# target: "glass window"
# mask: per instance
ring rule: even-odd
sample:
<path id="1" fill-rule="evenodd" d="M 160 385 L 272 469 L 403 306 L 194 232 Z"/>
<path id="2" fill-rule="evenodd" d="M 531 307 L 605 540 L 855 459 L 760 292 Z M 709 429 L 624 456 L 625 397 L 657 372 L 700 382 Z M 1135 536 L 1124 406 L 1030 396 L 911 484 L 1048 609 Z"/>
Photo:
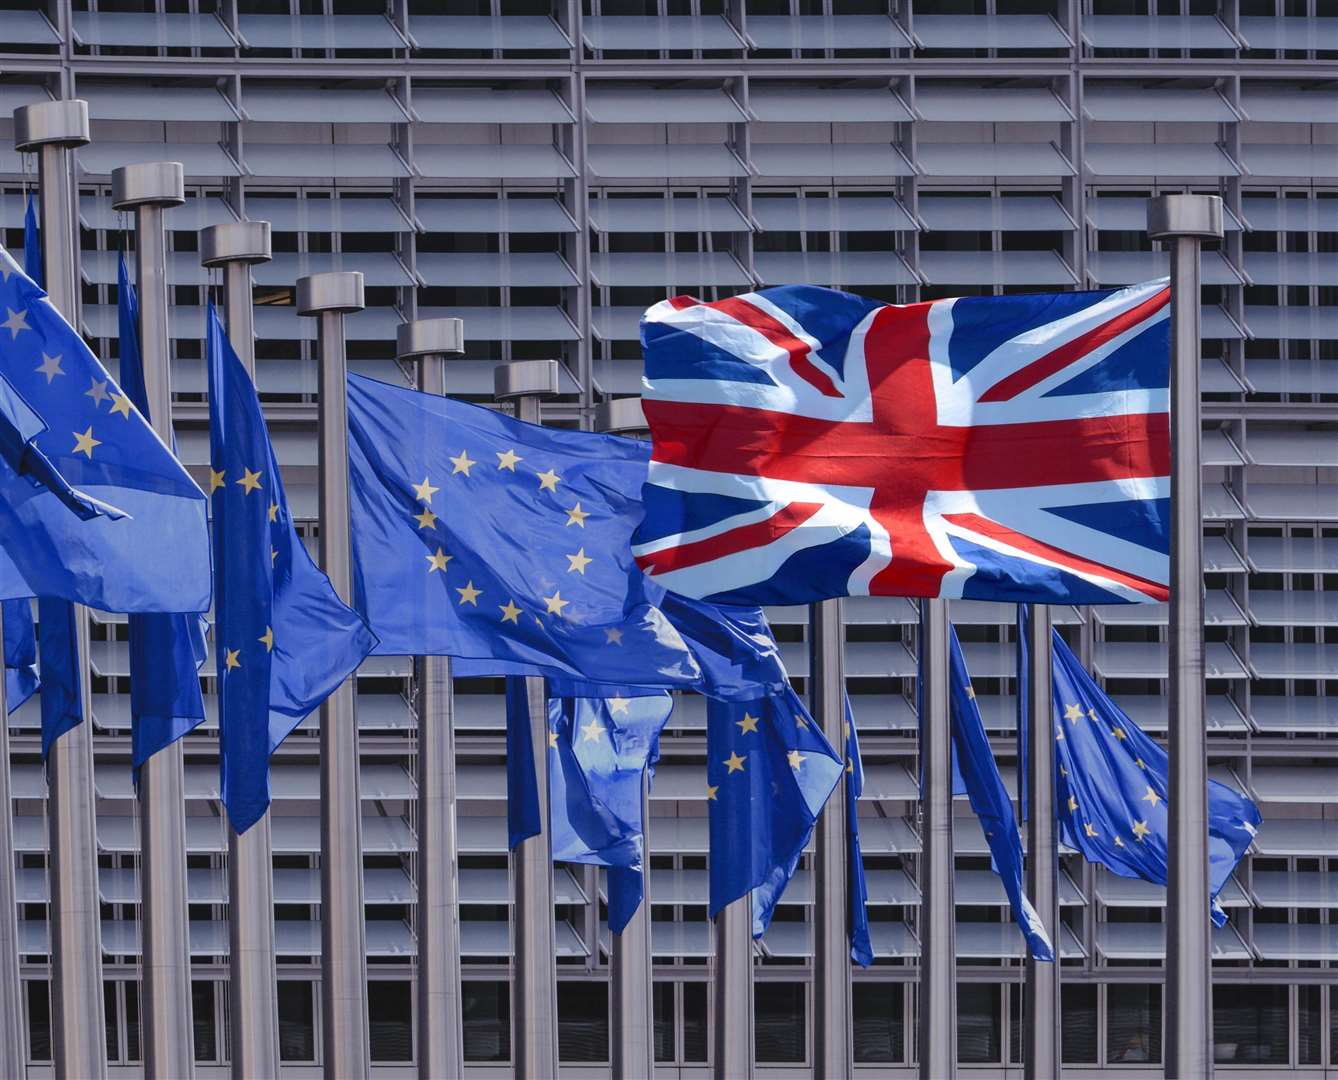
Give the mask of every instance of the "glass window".
<path id="1" fill-rule="evenodd" d="M 1062 1060 L 1064 1064 L 1097 1064 L 1097 988 L 1095 984 L 1061 984 L 1061 1030 Z"/>
<path id="2" fill-rule="evenodd" d="M 683 1062 L 704 1062 L 708 1061 L 708 1033 L 707 1004 L 708 990 L 706 982 L 684 982 L 681 994 L 683 1017 Z"/>
<path id="3" fill-rule="evenodd" d="M 1215 1063 L 1289 1064 L 1289 1029 L 1288 1006 L 1289 988 L 1285 986 L 1219 985 L 1213 989 L 1213 1030 Z"/>
<path id="4" fill-rule="evenodd" d="M 1107 1063 L 1152 1063 L 1161 1061 L 1161 987 L 1157 985 L 1137 984 L 1113 984 L 1107 987 Z"/>
<path id="5" fill-rule="evenodd" d="M 315 1027 L 314 984 L 296 980 L 280 980 L 278 984 L 278 1007 L 280 1050 L 281 1061 L 307 1062 L 315 1060 Z"/>
<path id="6" fill-rule="evenodd" d="M 31 1062 L 46 1062 L 52 1059 L 49 984 L 47 980 L 27 980 L 26 987 L 28 1036 L 28 1057 Z"/>
<path id="7" fill-rule="evenodd" d="M 510 1019 L 509 984 L 503 981 L 464 981 L 462 985 L 463 1007 L 464 1055 L 466 1061 L 505 1062 L 510 1060 Z"/>
<path id="8" fill-rule="evenodd" d="M 1000 1063 L 1002 1048 L 1001 987 L 997 984 L 959 984 L 957 988 L 958 1012 L 958 1062 L 963 1063 Z"/>
<path id="9" fill-rule="evenodd" d="M 215 994 L 219 984 L 211 981 L 198 980 L 192 982 L 192 1004 L 194 1039 L 194 1059 L 199 1062 L 213 1062 L 217 1060 L 218 1045 L 215 1004 Z"/>
<path id="10" fill-rule="evenodd" d="M 119 1062 L 119 1033 L 117 996 L 118 984 L 110 981 L 103 982 L 105 1025 L 106 1053 L 108 1062 Z"/>
<path id="11" fill-rule="evenodd" d="M 372 1061 L 413 1061 L 413 1021 L 412 988 L 409 980 L 378 980 L 369 984 L 368 1003 L 370 1043 L 370 1056 Z"/>
<path id="12" fill-rule="evenodd" d="M 609 1060 L 608 984 L 579 981 L 564 981 L 557 984 L 559 1060 L 563 1062 L 604 1062 Z"/>
<path id="13" fill-rule="evenodd" d="M 141 1060 L 140 1039 L 140 982 L 128 980 L 123 985 L 126 1044 L 126 1061 L 137 1062 Z"/>
<path id="14" fill-rule="evenodd" d="M 1303 985 L 1297 987 L 1298 1025 L 1298 1048 L 1297 1065 L 1318 1065 L 1321 1061 L 1321 1030 L 1322 1026 L 1321 989 L 1318 985 Z"/>
<path id="15" fill-rule="evenodd" d="M 760 982 L 754 988 L 755 1042 L 755 1061 L 760 1062 L 790 1062 L 799 1063 L 805 1061 L 807 1021 L 805 1005 L 806 984 L 792 983 Z"/>
<path id="16" fill-rule="evenodd" d="M 668 982 L 655 982 L 653 987 L 654 1051 L 654 1060 L 658 1062 L 671 1062 L 675 1060 L 675 1021 L 676 1015 L 675 984 Z"/>
<path id="17" fill-rule="evenodd" d="M 905 986 L 899 983 L 855 983 L 852 987 L 854 1059 L 857 1063 L 903 1063 L 905 1058 L 904 1001 Z"/>

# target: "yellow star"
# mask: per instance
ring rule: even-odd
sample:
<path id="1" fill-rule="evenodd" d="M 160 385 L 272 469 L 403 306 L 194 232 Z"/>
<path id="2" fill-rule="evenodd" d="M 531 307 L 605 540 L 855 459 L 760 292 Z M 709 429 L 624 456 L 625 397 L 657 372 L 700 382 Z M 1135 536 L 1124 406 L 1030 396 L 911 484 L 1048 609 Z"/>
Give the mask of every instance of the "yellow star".
<path id="1" fill-rule="evenodd" d="M 743 771 L 746 756 L 739 756 L 736 752 L 732 752 L 729 758 L 725 759 L 723 762 L 727 767 L 730 774 L 736 771 Z"/>
<path id="2" fill-rule="evenodd" d="M 498 470 L 504 469 L 515 472 L 515 465 L 524 459 L 515 454 L 514 449 L 509 449 L 504 452 L 495 452 L 498 459 Z"/>
<path id="3" fill-rule="evenodd" d="M 808 721 L 802 716 L 796 716 L 796 720 L 797 726 L 803 729 L 807 729 L 809 725 Z"/>
<path id="4" fill-rule="evenodd" d="M 1064 719 L 1071 721 L 1076 721 L 1084 718 L 1084 713 L 1082 707 L 1077 704 L 1065 704 L 1065 714 Z"/>
<path id="5" fill-rule="evenodd" d="M 91 425 L 84 433 L 73 432 L 76 442 L 71 453 L 84 453 L 89 460 L 93 456 L 92 451 L 96 446 L 101 445 L 101 441 L 96 439 L 92 435 Z"/>
<path id="6" fill-rule="evenodd" d="M 708 801 L 716 801 L 718 789 L 718 786 L 707 784 L 707 793 L 706 797 Z"/>
<path id="7" fill-rule="evenodd" d="M 110 400 L 111 396 L 107 390 L 108 384 L 108 380 L 101 380 L 91 379 L 91 385 L 89 389 L 84 392 L 84 396 L 88 396 L 94 400 L 95 408 L 105 401 Z"/>
<path id="8" fill-rule="evenodd" d="M 853 775 L 854 770 L 853 765 L 853 760 L 848 758 L 846 762 L 845 772 L 848 774 Z"/>
<path id="9" fill-rule="evenodd" d="M 239 656 L 241 650 L 225 650 L 225 670 L 228 671 L 241 667 Z"/>
<path id="10" fill-rule="evenodd" d="M 1062 777 L 1067 777 L 1069 774 L 1067 769 L 1063 764 L 1059 765 L 1059 770 Z"/>
<path id="11" fill-rule="evenodd" d="M 1127 739 L 1127 735 L 1122 728 L 1113 728 L 1111 734 L 1118 740 L 1123 741 Z"/>
<path id="12" fill-rule="evenodd" d="M 540 481 L 539 491 L 548 490 L 556 492 L 558 483 L 560 478 L 558 474 L 550 468 L 548 471 L 539 473 L 537 475 Z"/>
<path id="13" fill-rule="evenodd" d="M 976 698 L 976 693 L 973 688 L 974 687 L 968 684 L 966 688 L 966 695 L 968 699 L 973 700 Z"/>
<path id="14" fill-rule="evenodd" d="M 509 599 L 507 605 L 498 607 L 502 613 L 502 622 L 509 622 L 518 625 L 518 617 L 522 613 L 523 609 L 515 605 L 513 600 Z"/>
<path id="15" fill-rule="evenodd" d="M 235 482 L 244 487 L 245 492 L 249 494 L 263 486 L 260 482 L 261 471 L 254 471 L 244 467 L 244 476 Z"/>
<path id="16" fill-rule="evenodd" d="M 799 750 L 795 749 L 787 753 L 787 759 L 792 769 L 799 771 L 803 762 L 807 759 L 805 755 L 800 754 Z"/>
<path id="17" fill-rule="evenodd" d="M 419 484 L 413 484 L 417 500 L 430 505 L 432 497 L 440 489 L 431 485 L 429 476 L 425 476 L 423 482 Z"/>
<path id="18" fill-rule="evenodd" d="M 740 728 L 742 734 L 758 732 L 758 722 L 759 718 L 751 715 L 746 711 L 742 720 L 735 722 Z"/>
<path id="19" fill-rule="evenodd" d="M 11 341 L 17 338 L 19 331 L 32 329 L 26 320 L 27 308 L 16 311 L 5 306 L 9 316 L 0 325 L 11 331 Z"/>
<path id="20" fill-rule="evenodd" d="M 271 553 L 271 558 L 272 564 L 277 558 L 278 553 L 277 549 L 272 548 Z"/>
<path id="21" fill-rule="evenodd" d="M 126 394 L 119 391 L 111 396 L 112 404 L 110 410 L 110 414 L 115 414 L 120 413 L 124 418 L 129 419 L 132 402 Z"/>
<path id="22" fill-rule="evenodd" d="M 558 744 L 558 736 L 556 732 L 550 730 L 548 733 L 548 744 L 549 748 L 557 748 Z"/>
<path id="23" fill-rule="evenodd" d="M 559 590 L 555 590 L 553 596 L 543 598 L 547 607 L 547 613 L 561 616 L 563 613 L 563 608 L 571 602 L 561 598 Z"/>
<path id="24" fill-rule="evenodd" d="M 1136 757 L 1136 764 L 1141 768 L 1146 769 L 1146 764 L 1141 757 Z"/>
<path id="25" fill-rule="evenodd" d="M 1161 800 L 1160 796 L 1153 787 L 1147 785 L 1145 794 L 1140 801 L 1149 801 L 1154 807 L 1158 805 Z"/>
<path id="26" fill-rule="evenodd" d="M 607 700 L 611 715 L 628 715 L 629 712 L 630 700 L 620 696 L 616 696 Z"/>
<path id="27" fill-rule="evenodd" d="M 578 572 L 584 576 L 586 566 L 594 560 L 584 555 L 584 548 L 582 547 L 574 554 L 568 554 L 565 556 L 569 561 L 569 568 L 568 572 Z"/>
<path id="28" fill-rule="evenodd" d="M 56 376 L 62 376 L 66 374 L 61 367 L 62 354 L 51 356 L 42 352 L 43 362 L 34 370 L 45 375 L 49 386 Z"/>
<path id="29" fill-rule="evenodd" d="M 472 578 L 465 587 L 457 587 L 456 591 L 460 594 L 460 605 L 468 603 L 477 608 L 477 598 L 482 594 L 482 590 L 475 588 L 472 583 Z"/>
<path id="30" fill-rule="evenodd" d="M 268 520 L 271 524 L 277 522 L 279 509 L 278 504 L 275 502 L 270 504 L 268 511 Z"/>
<path id="31" fill-rule="evenodd" d="M 430 529 L 434 527 L 439 517 L 426 505 L 420 514 L 413 515 L 418 524 L 419 529 Z"/>
<path id="32" fill-rule="evenodd" d="M 1068 810 L 1073 813 L 1079 807 L 1075 797 L 1071 795 L 1068 800 Z"/>
<path id="33" fill-rule="evenodd" d="M 1143 843 L 1145 837 L 1151 832 L 1145 820 L 1133 823 L 1132 830 L 1136 840 Z"/>
<path id="34" fill-rule="evenodd" d="M 850 737 L 851 730 L 848 722 L 843 721 L 842 726 L 842 740 L 848 740 Z"/>
<path id="35" fill-rule="evenodd" d="M 447 568 L 447 564 L 453 556 L 446 554 L 440 545 L 435 553 L 424 556 L 429 561 L 428 573 L 440 571 L 444 572 Z"/>
<path id="36" fill-rule="evenodd" d="M 565 525 L 570 526 L 574 524 L 584 528 L 585 524 L 585 520 L 590 513 L 582 511 L 579 500 L 572 509 L 568 511 L 568 519 Z"/>
<path id="37" fill-rule="evenodd" d="M 470 468 L 477 462 L 469 458 L 466 451 L 462 450 L 458 456 L 449 459 L 453 466 L 452 476 L 462 473 L 468 477 L 470 474 Z"/>
<path id="38" fill-rule="evenodd" d="M 1061 727 L 1056 727 L 1056 741 L 1065 741 L 1065 736 Z"/>
<path id="39" fill-rule="evenodd" d="M 1085 835 L 1090 838 L 1100 837 L 1100 835 L 1090 823 L 1084 823 L 1084 827 Z"/>
<path id="40" fill-rule="evenodd" d="M 622 637 L 623 631 L 619 628 L 605 628 L 606 640 L 606 644 L 612 644 L 621 646 L 622 642 Z"/>
<path id="41" fill-rule="evenodd" d="M 210 484 L 209 491 L 211 495 L 225 484 L 225 471 L 216 471 L 211 468 L 209 469 L 210 475 Z"/>
<path id="42" fill-rule="evenodd" d="M 588 724 L 581 725 L 582 735 L 582 741 L 598 741 L 600 735 L 604 733 L 607 729 L 602 725 L 598 717 L 594 717 Z"/>
<path id="43" fill-rule="evenodd" d="M 1123 847 L 1125 846 L 1121 838 L 1117 834 L 1113 840 L 1115 846 L 1119 847 Z"/>
<path id="44" fill-rule="evenodd" d="M 1087 715 L 1089 719 L 1095 721 L 1099 719 L 1096 712 L 1094 707 L 1089 707 L 1087 711 Z"/>
<path id="45" fill-rule="evenodd" d="M 265 645 L 267 652 L 271 652 L 273 649 L 274 637 L 272 627 L 267 626 L 266 631 L 258 640 Z"/>

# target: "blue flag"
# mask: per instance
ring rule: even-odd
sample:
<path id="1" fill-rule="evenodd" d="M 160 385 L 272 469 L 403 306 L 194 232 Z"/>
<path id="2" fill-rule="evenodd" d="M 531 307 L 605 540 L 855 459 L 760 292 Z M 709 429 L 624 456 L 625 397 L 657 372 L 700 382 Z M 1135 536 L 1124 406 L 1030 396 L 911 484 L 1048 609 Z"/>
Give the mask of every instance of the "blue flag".
<path id="1" fill-rule="evenodd" d="M 212 304 L 207 313 L 210 404 L 211 481 L 217 581 L 215 640 L 220 699 L 221 794 L 234 830 L 243 832 L 263 816 L 270 803 L 268 758 L 293 728 L 347 678 L 375 645 L 375 638 L 353 611 L 340 601 L 328 578 L 314 565 L 294 527 L 254 385 L 228 342 Z"/>
<path id="2" fill-rule="evenodd" d="M 40 288 L 44 288 L 45 280 L 39 227 L 33 195 L 29 193 L 26 201 L 24 225 L 24 273 Z"/>
<path id="3" fill-rule="evenodd" d="M 710 918 L 714 918 L 723 907 L 752 891 L 753 937 L 764 935 L 782 891 L 794 873 L 821 809 L 839 781 L 845 762 L 831 747 L 793 690 L 741 703 L 707 699 L 707 786 L 710 845 Z"/>
<path id="4" fill-rule="evenodd" d="M 1136 726 L 1095 683 L 1057 632 L 1053 632 L 1053 689 L 1057 769 L 1057 810 L 1065 841 L 1082 852 L 1087 861 L 1101 864 L 1115 874 L 1163 885 L 1167 884 L 1167 827 L 1168 761 L 1166 751 Z M 1207 797 L 1212 918 L 1216 925 L 1224 925 L 1227 917 L 1215 899 L 1253 839 L 1262 820 L 1255 803 L 1222 784 L 1209 779 Z"/>
<path id="5" fill-rule="evenodd" d="M 857 804 L 863 790 L 864 778 L 856 729 L 849 696 L 845 696 L 845 703 L 847 832 L 847 848 L 850 942 L 852 960 L 864 967 L 870 966 L 874 959 L 867 908 L 868 894 L 859 833 Z"/>
<path id="6" fill-rule="evenodd" d="M 1023 890 L 1023 849 L 1013 806 L 994 759 L 956 633 L 954 628 L 950 635 L 950 698 L 954 760 L 970 803 L 979 820 L 991 853 L 991 864 L 1003 883 L 1014 918 L 1028 944 L 1031 956 L 1036 960 L 1051 961 L 1055 959 L 1054 948 L 1037 913 Z"/>
<path id="7" fill-rule="evenodd" d="M 79 336 L 7 254 L 0 251 L 0 341 L 4 348 L 4 376 L 45 427 L 31 442 L 82 495 L 120 509 L 125 516 L 116 518 L 102 510 L 86 521 L 53 491 L 37 486 L 5 460 L 0 463 L 0 600 L 32 596 L 59 598 L 109 611 L 205 610 L 209 607 L 211 580 L 205 497 Z"/>
<path id="8" fill-rule="evenodd" d="M 526 682 L 522 675 L 507 675 L 505 685 L 508 848 L 514 850 L 522 840 L 542 833 L 543 825 L 536 776 Z M 463 674 L 457 667 L 455 674 Z M 478 674 L 492 674 L 482 671 Z"/>
<path id="9" fill-rule="evenodd" d="M 194 729 L 206 717 L 198 673 L 208 654 L 202 617 L 185 613 L 154 613 L 129 616 L 129 660 L 131 703 L 132 768 L 136 771 L 150 756 Z M 122 253 L 118 260 L 118 316 L 121 383 L 134 406 L 147 420 L 151 420 L 138 333 L 138 303 Z M 173 436 L 172 451 L 177 452 Z"/>
<path id="10" fill-rule="evenodd" d="M 30 601 L 25 600 L 3 601 L 3 657 L 5 676 L 6 711 L 13 714 L 40 686 L 37 668 L 37 645 Z"/>

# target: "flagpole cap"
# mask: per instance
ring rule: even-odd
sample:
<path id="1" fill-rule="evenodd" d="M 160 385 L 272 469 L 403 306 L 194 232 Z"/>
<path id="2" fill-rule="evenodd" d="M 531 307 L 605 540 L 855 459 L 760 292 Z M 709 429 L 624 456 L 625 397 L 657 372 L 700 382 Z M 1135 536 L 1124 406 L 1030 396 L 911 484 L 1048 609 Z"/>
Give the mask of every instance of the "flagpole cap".
<path id="1" fill-rule="evenodd" d="M 417 320 L 400 324 L 397 328 L 397 358 L 401 360 L 415 359 L 426 356 L 460 354 L 464 351 L 463 319 L 455 317 L 442 317 Z"/>
<path id="2" fill-rule="evenodd" d="M 542 397 L 551 397 L 559 394 L 559 373 L 557 360 L 527 360 L 505 363 L 494 370 L 494 395 L 500 399 L 529 396 Z"/>
<path id="3" fill-rule="evenodd" d="M 1218 195 L 1164 195 L 1149 199 L 1147 203 L 1147 233 L 1152 240 L 1172 239 L 1182 237 L 1207 239 L 1223 237 L 1223 201 Z"/>
<path id="4" fill-rule="evenodd" d="M 597 430 L 602 432 L 629 435 L 646 434 L 649 430 L 641 398 L 636 396 L 606 400 L 596 406 L 595 425 Z"/>
<path id="5" fill-rule="evenodd" d="M 223 223 L 206 227 L 200 234 L 201 265 L 207 268 L 219 267 L 231 263 L 240 263 L 248 265 L 266 262 L 272 260 L 271 227 L 268 221 L 247 221 Z"/>
<path id="6" fill-rule="evenodd" d="M 365 308 L 364 279 L 362 272 L 335 271 L 315 274 L 299 278 L 296 284 L 296 305 L 299 315 L 314 316 L 326 312 L 352 313 Z"/>
<path id="7" fill-rule="evenodd" d="M 114 210 L 129 210 L 142 206 L 173 207 L 185 203 L 183 166 L 181 162 L 166 161 L 126 165 L 116 168 L 111 172 L 112 190 L 112 205 Z"/>
<path id="8" fill-rule="evenodd" d="M 26 105 L 14 110 L 13 115 L 15 149 L 20 152 L 33 151 L 44 145 L 80 146 L 91 142 L 87 102 L 81 99 L 64 99 Z"/>

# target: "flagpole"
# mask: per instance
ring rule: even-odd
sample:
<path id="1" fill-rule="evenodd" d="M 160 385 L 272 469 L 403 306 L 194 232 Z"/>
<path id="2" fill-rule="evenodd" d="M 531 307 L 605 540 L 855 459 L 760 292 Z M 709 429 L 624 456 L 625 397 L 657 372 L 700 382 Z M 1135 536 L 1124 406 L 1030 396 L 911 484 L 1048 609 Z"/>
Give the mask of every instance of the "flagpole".
<path id="1" fill-rule="evenodd" d="M 19 957 L 13 810 L 6 674 L 3 661 L 4 623 L 2 605 L 0 605 L 0 1031 L 16 1033 L 23 1030 L 24 1007 Z M 0 1076 L 23 1077 L 26 1069 L 26 1047 L 23 1038 L 0 1038 Z"/>
<path id="2" fill-rule="evenodd" d="M 754 1074 L 754 1035 L 752 901 L 751 892 L 724 907 L 716 916 L 714 930 L 714 1024 L 712 1076 L 716 1080 L 751 1080 Z"/>
<path id="3" fill-rule="evenodd" d="M 178 739 L 150 756 L 139 769 L 141 934 L 145 1076 L 159 1080 L 187 1080 L 194 1075 L 189 929 L 187 904 L 183 748 Z M 150 422 L 165 445 L 172 446 L 168 293 L 164 211 L 185 202 L 183 168 L 179 161 L 127 165 L 111 171 L 113 209 L 136 213 L 135 257 L 141 355 Z"/>
<path id="4" fill-rule="evenodd" d="M 456 765 L 451 667 L 449 657 L 421 656 L 414 660 L 415 691 L 414 700 L 418 729 L 417 762 L 417 987 L 418 1073 L 422 1080 L 461 1076 L 464 1071 L 462 1018 L 457 826 L 456 821 Z M 463 353 L 463 322 L 457 318 L 436 318 L 400 324 L 397 331 L 397 357 L 402 361 L 417 360 L 419 390 L 445 396 L 447 356 Z"/>
<path id="5" fill-rule="evenodd" d="M 94 802 L 91 672 L 89 664 L 90 631 L 86 607 L 74 605 L 77 663 L 83 721 L 55 740 L 48 759 L 50 920 L 52 975 L 52 1034 L 54 1073 L 59 1078 L 98 1080 L 106 1076 L 100 913 Z M 39 153 L 39 186 L 45 289 L 53 306 L 73 327 L 79 325 L 78 247 L 72 149 L 90 142 L 87 103 L 76 98 L 21 107 L 14 112 L 15 147 L 17 151 Z"/>
<path id="6" fill-rule="evenodd" d="M 322 1004 L 323 1073 L 332 1080 L 360 1080 L 370 1072 L 359 757 L 354 678 L 347 679 L 321 704 L 320 725 Z M 341 600 L 350 604 L 352 583 L 348 477 L 345 315 L 365 308 L 363 274 L 356 272 L 326 272 L 299 278 L 295 289 L 298 314 L 318 318 L 318 382 L 320 426 L 319 481 L 321 566 Z"/>
<path id="7" fill-rule="evenodd" d="M 853 1068 L 849 894 L 847 801 L 843 786 L 847 778 L 845 773 L 823 809 L 817 823 L 814 883 L 814 992 L 814 1080 L 835 1080 L 852 1076 Z M 844 660 L 843 601 L 838 598 L 811 605 L 809 622 L 811 675 L 810 702 L 815 719 L 844 761 L 847 755 Z"/>
<path id="8" fill-rule="evenodd" d="M 953 812 L 949 694 L 949 624 L 947 600 L 925 599 L 921 601 L 920 681 L 921 687 L 920 747 L 922 758 L 922 846 L 920 884 L 919 1076 L 924 1080 L 949 1080 L 956 1076 L 956 1003 Z"/>
<path id="9" fill-rule="evenodd" d="M 1207 771 L 1204 682 L 1203 580 L 1200 440 L 1201 436 L 1200 369 L 1200 252 L 1202 240 L 1223 236 L 1222 201 L 1218 196 L 1172 195 L 1150 199 L 1147 206 L 1148 237 L 1169 242 L 1171 266 L 1171 377 L 1170 382 L 1171 504 L 1174 521 L 1170 543 L 1168 804 L 1167 991 L 1164 1067 L 1166 1077 L 1207 1077 L 1213 1070 L 1207 807 Z"/>
<path id="10" fill-rule="evenodd" d="M 1026 1016 L 1024 1066 L 1025 1080 L 1049 1080 L 1060 1075 L 1061 1063 L 1059 1012 L 1061 930 L 1059 925 L 1058 860 L 1054 791 L 1055 775 L 1054 718 L 1051 684 L 1051 613 L 1048 605 L 1032 604 L 1027 628 L 1028 670 L 1018 675 L 1027 681 L 1028 706 L 1027 753 L 1027 806 L 1029 850 L 1025 865 L 1025 889 L 1055 950 L 1054 962 L 1038 961 L 1028 953 L 1025 963 L 1025 1002 Z"/>
<path id="11" fill-rule="evenodd" d="M 271 820 L 268 809 L 245 833 L 239 835 L 228 825 L 229 980 L 231 1075 L 237 1080 L 274 1080 L 280 1071 L 272 866 Z M 207 268 L 222 267 L 224 283 L 224 320 L 234 351 L 250 378 L 255 379 L 255 346 L 252 265 L 271 260 L 270 223 L 263 221 L 242 221 L 209 226 L 200 233 L 201 264 Z"/>
<path id="12" fill-rule="evenodd" d="M 521 842 L 513 855 L 514 919 L 514 1070 L 517 1080 L 548 1080 L 558 1075 L 555 938 L 548 773 L 547 706 L 545 680 L 539 677 L 526 677 L 537 792 L 543 832 Z M 541 398 L 555 396 L 559 389 L 557 362 L 548 359 L 510 362 L 495 369 L 495 396 L 500 400 L 514 400 L 517 419 L 533 423 L 541 423 Z"/>
<path id="13" fill-rule="evenodd" d="M 611 1073 L 613 1080 L 640 1080 L 654 1076 L 653 963 L 650 910 L 649 780 L 644 771 L 642 777 L 642 903 L 620 934 L 612 938 L 611 973 Z M 596 427 L 599 431 L 645 438 L 649 433 L 640 398 L 628 397 L 601 402 L 596 411 Z"/>

